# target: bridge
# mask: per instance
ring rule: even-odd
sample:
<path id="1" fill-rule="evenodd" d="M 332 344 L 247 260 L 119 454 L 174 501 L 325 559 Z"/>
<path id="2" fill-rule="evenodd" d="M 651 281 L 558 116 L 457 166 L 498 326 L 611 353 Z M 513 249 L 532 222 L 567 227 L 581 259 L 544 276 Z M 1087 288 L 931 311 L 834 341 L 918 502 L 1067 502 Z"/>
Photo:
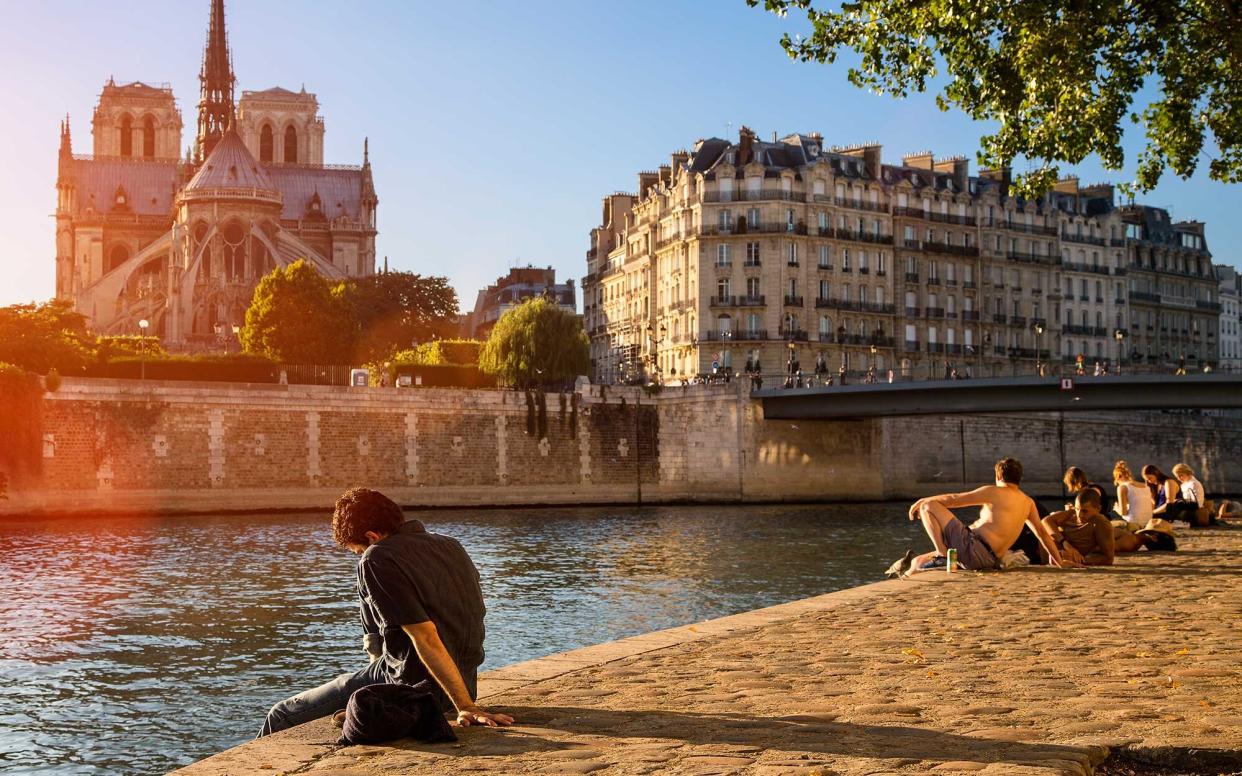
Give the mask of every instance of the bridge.
<path id="1" fill-rule="evenodd" d="M 768 388 L 752 391 L 751 398 L 762 401 L 766 419 L 834 419 L 888 416 L 1006 412 L 1202 409 L 1242 409 L 1242 374 L 1198 374 L 1181 376 L 1140 374 L 1132 375 L 1057 377 L 1021 377 L 841 385 L 810 388 Z"/>

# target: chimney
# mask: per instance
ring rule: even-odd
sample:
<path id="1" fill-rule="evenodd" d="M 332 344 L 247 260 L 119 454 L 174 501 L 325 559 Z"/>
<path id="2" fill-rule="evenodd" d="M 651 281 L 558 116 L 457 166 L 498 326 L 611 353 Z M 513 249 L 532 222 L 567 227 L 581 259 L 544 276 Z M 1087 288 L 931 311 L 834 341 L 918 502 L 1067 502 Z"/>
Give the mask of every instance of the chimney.
<path id="1" fill-rule="evenodd" d="M 881 173 L 882 159 L 882 146 L 878 143 L 868 143 L 863 145 L 842 149 L 841 154 L 863 159 L 867 174 L 872 178 L 878 179 Z"/>
<path id="2" fill-rule="evenodd" d="M 753 146 L 756 139 L 755 133 L 748 127 L 743 125 L 739 131 L 739 148 L 737 162 L 739 167 L 749 163 L 753 158 Z"/>
<path id="3" fill-rule="evenodd" d="M 671 154 L 671 163 L 674 169 L 680 169 L 688 161 L 690 154 L 684 150 L 680 150 Z"/>
<path id="4" fill-rule="evenodd" d="M 660 182 L 666 185 L 672 185 L 672 167 L 669 165 L 661 165 L 658 169 L 659 178 Z"/>
<path id="5" fill-rule="evenodd" d="M 934 167 L 934 157 L 931 150 L 905 155 L 902 158 L 903 165 L 909 167 L 932 171 Z"/>
<path id="6" fill-rule="evenodd" d="M 1012 179 L 1012 172 L 1011 167 L 1006 166 L 999 170 L 991 169 L 981 169 L 979 173 L 980 177 L 996 182 L 1000 185 L 1001 195 L 1007 197 Z"/>
<path id="7" fill-rule="evenodd" d="M 1053 188 L 1054 192 L 1076 195 L 1079 193 L 1079 179 L 1075 176 L 1068 176 L 1057 181 Z"/>
<path id="8" fill-rule="evenodd" d="M 648 188 L 656 184 L 659 178 L 658 173 L 653 171 L 644 171 L 639 173 L 638 178 L 638 199 L 641 200 L 645 199 Z"/>
<path id="9" fill-rule="evenodd" d="M 965 156 L 954 156 L 935 162 L 934 167 L 935 172 L 942 173 L 951 173 L 957 191 L 966 191 L 968 186 L 969 168 L 969 162 Z"/>

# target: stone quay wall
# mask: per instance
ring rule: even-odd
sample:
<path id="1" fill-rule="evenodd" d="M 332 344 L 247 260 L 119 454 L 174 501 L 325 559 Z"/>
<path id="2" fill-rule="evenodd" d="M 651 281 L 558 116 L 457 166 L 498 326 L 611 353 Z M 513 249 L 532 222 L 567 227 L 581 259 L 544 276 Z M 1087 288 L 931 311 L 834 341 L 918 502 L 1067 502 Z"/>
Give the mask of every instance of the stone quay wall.
<path id="1" fill-rule="evenodd" d="M 348 486 L 375 486 L 408 506 L 850 500 L 910 498 L 990 481 L 993 461 L 1004 455 L 1018 456 L 1026 466 L 1029 491 L 1049 497 L 1060 493 L 1059 478 L 1066 465 L 1077 464 L 1105 483 L 1116 458 L 1168 467 L 1181 459 L 1197 469 L 1211 494 L 1242 492 L 1242 415 L 1186 412 L 1065 413 L 907 417 L 821 421 L 764 420 L 761 406 L 730 385 L 667 389 L 654 397 L 633 389 L 591 387 L 578 393 L 534 395 L 513 392 L 430 389 L 413 390 L 66 379 L 58 391 L 44 395 L 38 426 L 41 449 L 26 451 L 22 478 L 13 478 L 0 513 L 114 513 L 325 508 Z"/>

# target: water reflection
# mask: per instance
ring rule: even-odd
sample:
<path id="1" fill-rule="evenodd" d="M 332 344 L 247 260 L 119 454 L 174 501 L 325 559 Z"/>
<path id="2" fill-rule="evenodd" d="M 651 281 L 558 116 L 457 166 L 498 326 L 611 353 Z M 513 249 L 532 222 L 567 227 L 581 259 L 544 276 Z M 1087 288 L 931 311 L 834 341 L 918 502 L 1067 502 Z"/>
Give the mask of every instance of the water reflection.
<path id="1" fill-rule="evenodd" d="M 360 665 L 362 657 L 352 584 L 355 557 L 333 546 L 324 514 L 22 522 L 0 526 L 0 771 L 67 774 L 162 773 L 253 736 L 268 706 L 292 693 Z M 918 535 L 897 504 L 848 506 L 515 510 L 479 513 L 450 511 L 419 514 L 431 529 L 460 538 L 480 568 L 489 609 L 486 669 L 571 648 L 746 610 L 872 581 Z"/>

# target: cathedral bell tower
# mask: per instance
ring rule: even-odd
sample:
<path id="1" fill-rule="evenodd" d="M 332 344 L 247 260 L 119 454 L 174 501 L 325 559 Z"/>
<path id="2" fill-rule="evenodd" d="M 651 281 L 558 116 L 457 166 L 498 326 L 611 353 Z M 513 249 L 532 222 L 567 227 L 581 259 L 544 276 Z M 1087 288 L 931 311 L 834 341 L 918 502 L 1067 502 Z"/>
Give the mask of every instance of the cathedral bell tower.
<path id="1" fill-rule="evenodd" d="M 200 73 L 201 92 L 198 107 L 198 130 L 194 150 L 194 162 L 201 164 L 211 152 L 234 121 L 235 115 L 234 89 L 236 80 L 232 70 L 231 56 L 227 44 L 223 0 L 212 0 L 207 42 Z"/>

